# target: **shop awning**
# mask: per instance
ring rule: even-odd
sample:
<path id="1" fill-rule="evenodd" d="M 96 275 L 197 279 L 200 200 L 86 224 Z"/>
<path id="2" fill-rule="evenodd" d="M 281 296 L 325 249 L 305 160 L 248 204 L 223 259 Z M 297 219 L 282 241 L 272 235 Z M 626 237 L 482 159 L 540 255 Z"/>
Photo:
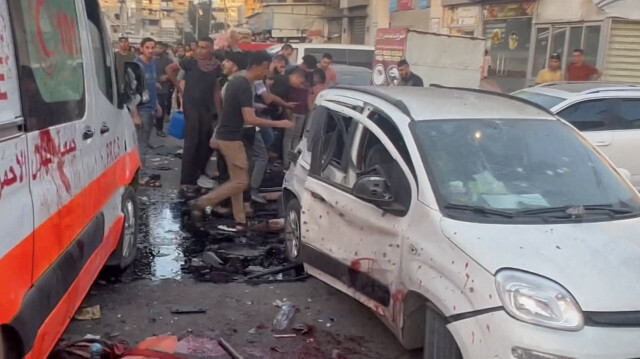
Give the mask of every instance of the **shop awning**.
<path id="1" fill-rule="evenodd" d="M 619 17 L 623 18 L 628 19 L 640 20 L 640 5 L 638 0 L 593 0 L 596 6 L 604 11 L 609 15 L 615 17 Z"/>

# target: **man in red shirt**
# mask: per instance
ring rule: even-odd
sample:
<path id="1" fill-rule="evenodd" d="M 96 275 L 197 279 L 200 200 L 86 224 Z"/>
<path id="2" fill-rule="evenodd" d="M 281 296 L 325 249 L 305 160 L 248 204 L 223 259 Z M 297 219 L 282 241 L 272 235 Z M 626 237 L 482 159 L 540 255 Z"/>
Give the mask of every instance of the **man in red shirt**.
<path id="1" fill-rule="evenodd" d="M 334 70 L 330 66 L 333 60 L 333 56 L 329 53 L 324 53 L 321 61 L 317 66 L 324 71 L 326 79 L 325 83 L 326 87 L 338 85 L 338 81 L 337 76 Z"/>
<path id="2" fill-rule="evenodd" d="M 599 70 L 591 66 L 584 62 L 584 51 L 581 49 L 577 49 L 573 51 L 571 63 L 567 67 L 565 76 L 567 81 L 588 81 L 593 79 L 598 80 L 601 78 L 602 74 Z"/>

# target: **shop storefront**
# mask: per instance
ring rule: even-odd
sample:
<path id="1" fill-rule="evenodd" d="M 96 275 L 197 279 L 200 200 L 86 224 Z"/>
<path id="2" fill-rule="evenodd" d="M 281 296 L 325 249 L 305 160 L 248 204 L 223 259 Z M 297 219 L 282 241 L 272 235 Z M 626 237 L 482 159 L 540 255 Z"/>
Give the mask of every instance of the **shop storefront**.
<path id="1" fill-rule="evenodd" d="M 481 37 L 483 36 L 481 22 L 482 13 L 481 6 L 466 6 L 462 5 L 460 6 L 449 6 L 444 8 L 444 27 L 447 33 L 453 35 L 466 36 Z"/>
<path id="2" fill-rule="evenodd" d="M 535 1 L 523 1 L 522 2 L 498 3 L 483 4 L 482 8 L 483 22 L 483 35 L 487 39 L 489 54 L 492 64 L 488 77 L 499 85 L 503 92 L 511 92 L 525 87 L 527 79 L 532 27 L 533 27 L 533 15 L 535 11 Z"/>
<path id="3" fill-rule="evenodd" d="M 640 83 L 640 13 L 640 8 L 634 0 L 621 0 L 614 2 L 608 2 L 589 0 L 564 0 L 560 3 L 556 0 L 539 0 L 532 37 L 528 75 L 528 84 L 532 84 L 538 72 L 547 66 L 549 55 L 556 53 L 561 56 L 564 68 L 569 61 L 573 49 L 583 49 L 586 62 L 601 69 L 604 73 L 603 80 Z"/>

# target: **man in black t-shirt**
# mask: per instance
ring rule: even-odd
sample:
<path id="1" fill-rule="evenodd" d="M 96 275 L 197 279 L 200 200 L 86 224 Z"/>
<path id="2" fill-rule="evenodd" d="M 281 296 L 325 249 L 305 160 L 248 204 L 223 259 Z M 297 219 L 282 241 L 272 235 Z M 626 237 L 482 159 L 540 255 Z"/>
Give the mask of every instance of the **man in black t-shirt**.
<path id="1" fill-rule="evenodd" d="M 398 86 L 423 87 L 425 86 L 421 77 L 412 72 L 407 60 L 403 59 L 397 63 L 397 66 L 400 79 L 399 80 Z"/>
<path id="2" fill-rule="evenodd" d="M 224 96 L 222 114 L 216 132 L 217 145 L 218 149 L 225 159 L 229 173 L 229 181 L 218 187 L 208 194 L 196 200 L 189 202 L 191 219 L 196 226 L 201 226 L 204 209 L 209 206 L 215 207 L 219 202 L 231 197 L 233 215 L 236 227 L 230 228 L 222 226 L 218 229 L 240 232 L 246 231 L 246 216 L 243 203 L 243 192 L 249 183 L 248 162 L 243 141 L 243 128 L 246 124 L 250 126 L 291 128 L 294 124 L 289 121 L 276 121 L 258 118 L 255 114 L 253 83 L 264 78 L 268 71 L 271 57 L 265 50 L 250 54 L 249 59 L 249 67 L 245 75 L 233 78 L 227 85 Z"/>
<path id="3" fill-rule="evenodd" d="M 197 183 L 198 179 L 203 173 L 211 153 L 209 142 L 215 126 L 214 117 L 221 105 L 221 100 L 219 79 L 222 75 L 219 63 L 213 56 L 213 41 L 208 37 L 202 37 L 198 43 L 197 57 L 188 57 L 182 60 L 177 64 L 170 64 L 166 69 L 168 77 L 176 87 L 183 98 L 183 105 L 185 120 L 185 133 L 181 177 L 181 191 L 184 198 L 195 198 L 198 188 Z M 184 89 L 179 85 L 176 75 L 180 69 L 184 70 Z"/>

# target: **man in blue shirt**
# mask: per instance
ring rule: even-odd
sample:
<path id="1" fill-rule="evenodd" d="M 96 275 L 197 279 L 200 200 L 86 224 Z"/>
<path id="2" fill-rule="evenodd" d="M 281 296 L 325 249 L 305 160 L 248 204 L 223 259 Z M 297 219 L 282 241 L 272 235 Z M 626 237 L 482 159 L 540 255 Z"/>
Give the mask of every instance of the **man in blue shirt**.
<path id="1" fill-rule="evenodd" d="M 154 122 L 155 116 L 162 116 L 162 111 L 159 107 L 157 101 L 156 61 L 154 58 L 154 53 L 155 41 L 151 38 L 146 37 L 141 42 L 141 55 L 134 60 L 141 65 L 144 71 L 146 79 L 147 90 L 149 98 L 148 102 L 139 104 L 131 109 L 133 121 L 136 126 L 138 142 L 138 150 L 142 168 L 141 173 L 146 172 L 146 155 L 150 146 L 149 142 Z M 159 178 L 140 175 L 140 184 L 150 187 L 160 187 Z"/>

